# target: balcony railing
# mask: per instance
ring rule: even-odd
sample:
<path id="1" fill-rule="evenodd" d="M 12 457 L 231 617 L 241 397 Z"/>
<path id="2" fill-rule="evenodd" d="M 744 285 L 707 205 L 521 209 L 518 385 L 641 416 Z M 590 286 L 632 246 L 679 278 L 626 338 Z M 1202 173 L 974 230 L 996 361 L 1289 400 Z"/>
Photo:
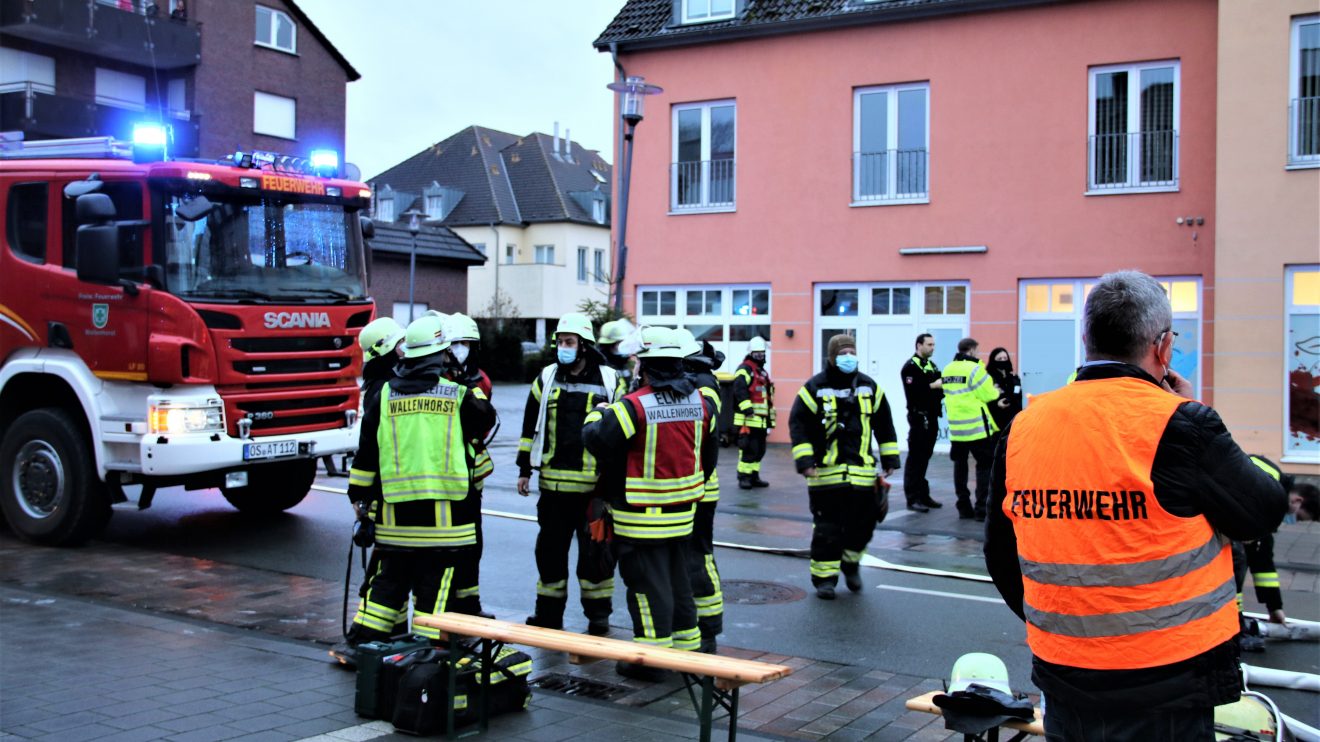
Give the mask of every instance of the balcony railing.
<path id="1" fill-rule="evenodd" d="M 154 119 L 151 108 L 146 111 L 100 104 L 92 100 L 47 92 L 45 86 L 34 83 L 9 84 L 0 89 L 0 131 L 22 131 L 27 139 L 39 139 L 95 136 L 109 136 L 126 140 L 131 138 L 133 125 L 145 119 Z M 182 112 L 168 112 L 165 122 L 172 127 L 173 137 L 169 152 L 171 156 L 196 157 L 199 153 L 199 117 Z"/>
<path id="2" fill-rule="evenodd" d="M 671 164 L 671 207 L 673 211 L 720 209 L 732 209 L 735 205 L 735 159 L 717 159 L 715 160 L 680 162 Z"/>
<path id="3" fill-rule="evenodd" d="M 1094 135 L 1089 138 L 1088 155 L 1088 189 L 1094 191 L 1153 188 L 1175 190 L 1179 184 L 1179 143 L 1177 130 L 1163 130 Z"/>
<path id="4" fill-rule="evenodd" d="M 1320 96 L 1291 99 L 1289 112 L 1290 138 L 1288 165 L 1320 165 Z"/>
<path id="5" fill-rule="evenodd" d="M 909 200 L 923 200 L 929 198 L 928 181 L 929 151 L 925 149 L 895 149 L 873 152 L 854 152 L 853 157 L 853 201 L 859 203 L 864 203 Z"/>
<path id="6" fill-rule="evenodd" d="M 0 0 L 0 28 L 5 34 L 132 64 L 168 70 L 196 65 L 200 59 L 200 31 L 198 26 L 180 18 L 170 18 L 165 0 L 153 3 L 136 0 L 128 3 L 128 9 L 95 0 Z"/>

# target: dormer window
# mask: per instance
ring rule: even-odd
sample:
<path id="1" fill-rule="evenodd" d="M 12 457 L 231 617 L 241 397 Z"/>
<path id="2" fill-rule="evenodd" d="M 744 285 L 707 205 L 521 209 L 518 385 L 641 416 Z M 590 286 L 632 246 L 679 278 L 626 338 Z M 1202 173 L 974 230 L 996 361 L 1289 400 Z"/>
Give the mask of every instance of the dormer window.
<path id="1" fill-rule="evenodd" d="M 296 26 L 290 16 L 285 12 L 257 5 L 256 10 L 256 20 L 255 41 L 257 45 L 275 49 L 296 55 Z"/>
<path id="2" fill-rule="evenodd" d="M 730 19 L 735 16 L 735 0 L 678 0 L 682 5 L 681 16 L 682 23 L 697 23 L 710 22 Z"/>
<path id="3" fill-rule="evenodd" d="M 392 222 L 396 220 L 395 198 L 393 190 L 387 186 L 376 195 L 374 203 L 374 210 L 375 220 L 381 222 Z"/>
<path id="4" fill-rule="evenodd" d="M 443 218 L 443 195 L 439 194 L 425 196 L 425 207 L 428 218 L 435 219 L 439 219 Z"/>
<path id="5" fill-rule="evenodd" d="M 604 199 L 593 201 L 592 206 L 592 217 L 595 222 L 599 224 L 605 224 L 605 204 Z"/>

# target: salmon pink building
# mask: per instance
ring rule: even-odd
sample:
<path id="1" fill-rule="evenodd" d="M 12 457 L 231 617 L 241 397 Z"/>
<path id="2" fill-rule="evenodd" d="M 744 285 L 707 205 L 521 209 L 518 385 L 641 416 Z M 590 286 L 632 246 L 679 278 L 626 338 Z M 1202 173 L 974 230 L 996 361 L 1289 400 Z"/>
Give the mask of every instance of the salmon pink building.
<path id="1" fill-rule="evenodd" d="M 646 101 L 646 118 L 637 126 L 628 211 L 625 304 L 642 323 L 686 327 L 726 351 L 730 371 L 754 335 L 767 338 L 779 404 L 787 406 L 801 383 L 822 368 L 828 337 L 841 331 L 856 334 L 861 367 L 891 393 L 901 442 L 905 436 L 899 370 L 919 333 L 933 333 L 941 365 L 951 360 L 958 338 L 971 335 L 986 354 L 996 345 L 1009 348 L 1029 394 L 1060 387 L 1083 358 L 1080 322 L 1084 296 L 1097 277 L 1114 269 L 1139 268 L 1165 281 L 1175 310 L 1176 365 L 1212 403 L 1211 333 L 1215 259 L 1216 56 L 1217 8 L 1212 0 L 629 0 L 595 44 L 616 58 L 621 73 L 664 88 Z"/>

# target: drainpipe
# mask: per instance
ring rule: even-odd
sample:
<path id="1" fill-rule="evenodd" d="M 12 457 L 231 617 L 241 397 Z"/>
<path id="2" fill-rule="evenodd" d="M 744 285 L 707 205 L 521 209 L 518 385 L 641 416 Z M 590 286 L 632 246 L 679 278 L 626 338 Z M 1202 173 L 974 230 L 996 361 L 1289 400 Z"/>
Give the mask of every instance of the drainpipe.
<path id="1" fill-rule="evenodd" d="M 499 244 L 500 234 L 495 223 L 491 221 L 488 225 L 492 230 L 494 234 L 494 246 L 493 253 L 495 262 L 494 265 L 494 281 L 495 287 L 493 303 L 493 307 L 496 311 L 497 328 L 502 330 L 502 316 L 499 316 L 499 269 L 501 257 L 500 245 Z"/>
<path id="2" fill-rule="evenodd" d="M 620 238 L 616 252 L 616 258 L 614 262 L 615 284 L 614 308 L 621 314 L 623 306 L 623 291 L 626 268 L 627 248 Z M 623 117 L 619 116 L 616 124 L 617 128 L 615 157 L 617 166 L 622 149 L 627 145 L 624 141 L 625 132 Z M 621 82 L 627 79 L 627 73 L 619 61 L 617 53 L 617 42 L 611 42 L 609 46 L 611 57 L 618 74 L 617 81 Z M 616 200 L 613 218 L 618 218 L 620 203 Z M 621 196 L 620 181 L 615 177 L 616 192 Z"/>

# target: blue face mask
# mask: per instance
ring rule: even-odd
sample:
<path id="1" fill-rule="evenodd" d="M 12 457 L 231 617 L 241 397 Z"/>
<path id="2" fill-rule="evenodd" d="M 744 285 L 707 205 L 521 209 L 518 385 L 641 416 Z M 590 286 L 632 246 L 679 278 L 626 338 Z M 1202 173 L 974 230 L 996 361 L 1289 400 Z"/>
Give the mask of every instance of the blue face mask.
<path id="1" fill-rule="evenodd" d="M 558 347 L 557 352 L 557 359 L 559 364 L 566 365 L 571 365 L 576 361 L 577 355 L 577 350 L 573 348 Z"/>
<path id="2" fill-rule="evenodd" d="M 1297 517 L 1295 513 L 1290 512 L 1285 515 L 1283 519 L 1283 523 L 1288 524 L 1293 524 L 1297 522 Z"/>
<path id="3" fill-rule="evenodd" d="M 856 355 L 847 354 L 837 356 L 835 362 L 838 369 L 846 374 L 854 373 L 858 367 L 858 359 Z"/>

